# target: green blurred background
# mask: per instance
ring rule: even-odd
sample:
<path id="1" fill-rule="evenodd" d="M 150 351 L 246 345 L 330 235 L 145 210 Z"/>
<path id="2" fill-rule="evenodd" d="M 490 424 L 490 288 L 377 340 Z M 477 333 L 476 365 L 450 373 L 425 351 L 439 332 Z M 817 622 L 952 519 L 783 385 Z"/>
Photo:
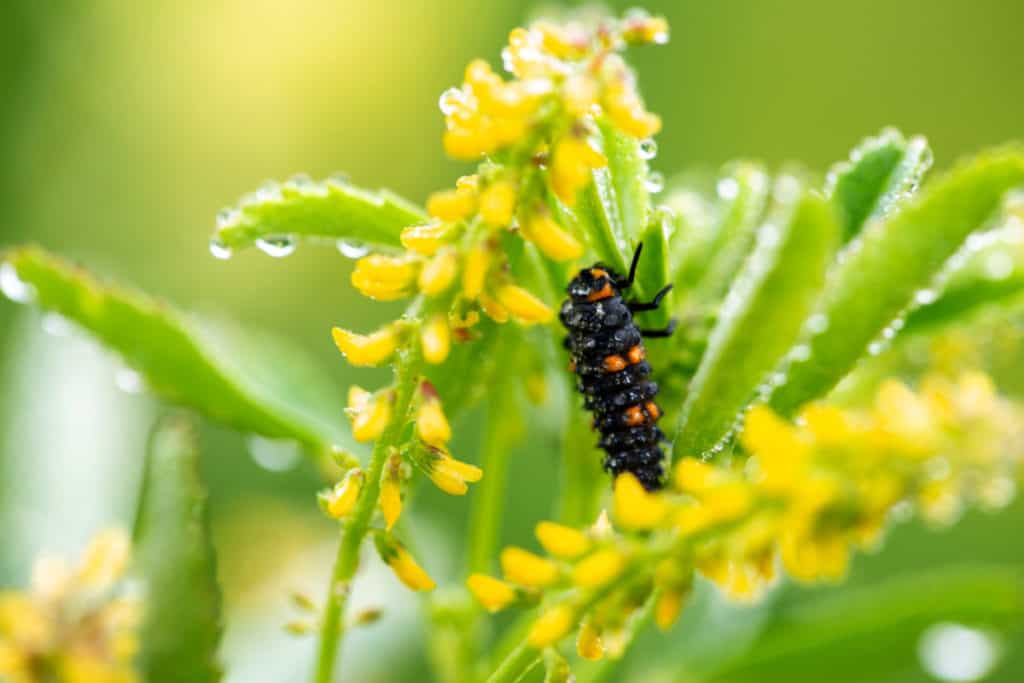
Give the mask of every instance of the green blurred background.
<path id="1" fill-rule="evenodd" d="M 375 383 L 381 373 L 348 369 L 329 343 L 332 323 L 363 330 L 395 314 L 396 307 L 366 304 L 347 284 L 351 263 L 331 249 L 304 247 L 284 261 L 251 251 L 224 263 L 209 256 L 207 242 L 216 212 L 268 178 L 344 171 L 359 185 L 390 188 L 418 202 L 468 169 L 442 156 L 437 95 L 460 80 L 464 64 L 478 55 L 495 62 L 509 30 L 543 7 L 511 2 L 155 0 L 143 3 L 6 0 L 0 13 L 0 246 L 31 240 L 191 309 L 230 316 L 283 334 L 320 359 L 338 381 L 339 407 L 348 382 Z M 1024 104 L 1024 3 L 1001 0 L 826 3 L 808 0 L 648 3 L 647 7 L 670 18 L 672 42 L 633 53 L 648 106 L 665 118 L 655 166 L 668 175 L 692 165 L 715 167 L 736 156 L 756 157 L 774 166 L 796 159 L 821 172 L 863 137 L 888 124 L 929 137 L 941 168 L 970 151 L 1021 136 Z M 0 305 L 0 472 L 0 586 L 24 584 L 32 557 L 42 550 L 72 553 L 101 525 L 130 520 L 140 452 L 157 406 L 148 398 L 116 389 L 117 362 L 76 336 L 44 334 L 39 317 L 4 303 Z M 332 553 L 331 527 L 318 517 L 313 501 L 317 475 L 286 452 L 270 454 L 275 472 L 253 464 L 244 437 L 210 425 L 204 431 L 204 450 L 230 618 L 225 647 L 230 681 L 299 681 L 311 644 L 282 635 L 288 589 L 307 589 L 317 596 Z M 1019 505 L 998 517 L 972 515 L 955 530 L 934 536 L 911 525 L 898 530 L 881 556 L 860 559 L 844 594 L 886 576 L 968 560 L 1024 565 L 1019 531 L 1024 509 Z M 346 681 L 424 680 L 426 666 L 415 598 L 397 589 L 387 573 L 367 570 L 356 604 L 385 604 L 386 617 L 348 642 Z M 683 632 L 648 639 L 614 679 L 655 680 L 645 667 L 654 653 L 675 658 L 663 680 L 703 680 L 688 661 L 711 616 L 728 627 L 717 646 L 741 653 L 778 606 L 819 597 L 819 592 L 786 590 L 777 603 L 747 612 L 723 608 L 705 594 Z M 549 513 L 554 437 L 523 445 L 513 468 L 506 538 L 524 542 L 533 523 Z M 416 535 L 431 573 L 456 580 L 467 502 L 424 491 L 416 500 Z M 924 681 L 911 637 L 864 656 L 884 672 L 864 677 L 846 665 L 831 669 L 834 680 Z M 1017 681 L 1024 673 L 1019 637 L 1003 638 L 1000 664 L 990 680 Z M 793 657 L 787 680 L 817 680 L 832 656 L 824 650 Z M 456 425 L 456 452 L 471 460 L 477 414 Z M 608 3 L 617 12 L 635 3 Z M 765 675 L 728 680 L 770 680 Z"/>

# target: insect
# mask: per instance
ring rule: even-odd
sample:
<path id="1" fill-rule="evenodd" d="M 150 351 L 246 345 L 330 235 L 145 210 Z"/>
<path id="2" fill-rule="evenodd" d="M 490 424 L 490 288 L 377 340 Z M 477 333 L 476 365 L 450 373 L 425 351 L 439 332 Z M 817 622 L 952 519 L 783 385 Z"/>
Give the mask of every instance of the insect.
<path id="1" fill-rule="evenodd" d="M 601 262 L 580 271 L 567 286 L 568 299 L 561 306 L 560 319 L 569 332 L 564 342 L 571 355 L 570 369 L 577 375 L 577 385 L 584 397 L 584 406 L 594 414 L 594 427 L 602 434 L 598 446 L 605 451 L 604 468 L 614 476 L 630 471 L 648 491 L 661 487 L 664 457 L 660 444 L 666 437 L 656 424 L 663 413 L 655 400 L 659 386 L 648 378 L 651 372 L 642 338 L 667 337 L 675 330 L 674 320 L 664 329 L 639 329 L 632 314 L 656 309 L 673 285 L 666 286 L 649 302 L 625 301 L 621 293 L 632 285 L 642 248 L 640 243 L 634 253 L 628 276 L 623 278 Z"/>

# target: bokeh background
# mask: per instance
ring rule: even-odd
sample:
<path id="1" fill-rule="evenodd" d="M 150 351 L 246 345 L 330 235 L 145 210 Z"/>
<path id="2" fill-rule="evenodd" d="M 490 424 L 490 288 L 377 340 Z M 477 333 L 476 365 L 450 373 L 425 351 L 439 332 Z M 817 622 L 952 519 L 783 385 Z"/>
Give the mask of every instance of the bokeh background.
<path id="1" fill-rule="evenodd" d="M 437 98 L 477 55 L 495 62 L 509 29 L 538 11 L 538 5 L 509 2 L 178 0 L 68 2 L 5 0 L 0 15 L 0 246 L 32 241 L 194 310 L 227 315 L 291 338 L 338 380 L 339 405 L 348 382 L 375 383 L 381 375 L 347 368 L 329 342 L 332 323 L 363 330 L 394 315 L 394 307 L 367 304 L 347 285 L 351 262 L 329 248 L 302 247 L 289 259 L 273 260 L 254 250 L 222 263 L 209 256 L 207 242 L 216 212 L 268 178 L 343 171 L 361 186 L 387 187 L 418 201 L 468 169 L 442 156 Z M 968 152 L 1021 136 L 1024 101 L 1024 3 L 1003 0 L 822 3 L 816 0 L 701 2 L 647 2 L 672 22 L 671 44 L 632 53 L 649 107 L 665 118 L 655 166 L 667 174 L 746 155 L 776 166 L 795 159 L 821 172 L 864 136 L 890 124 L 929 137 L 941 168 Z M 158 404 L 135 389 L 116 361 L 89 342 L 28 311 L 0 301 L 0 587 L 25 584 L 33 556 L 43 551 L 73 553 L 101 526 L 130 523 L 142 448 Z M 333 552 L 333 527 L 320 518 L 313 502 L 318 476 L 295 452 L 206 424 L 202 441 L 229 619 L 223 653 L 233 682 L 302 680 L 312 641 L 291 639 L 279 628 L 290 616 L 287 591 L 300 588 L 318 596 Z M 971 559 L 1024 567 L 1023 505 L 996 516 L 972 514 L 951 531 L 932 535 L 912 523 L 897 529 L 880 555 L 858 559 L 851 582 L 838 591 L 785 590 L 756 611 L 722 607 L 705 591 L 681 632 L 647 639 L 616 676 L 624 680 L 656 680 L 646 666 L 653 651 L 673 659 L 657 680 L 701 680 L 694 662 L 713 645 L 739 654 L 758 638 L 760 624 L 781 606 L 849 594 L 884 578 Z M 357 604 L 385 606 L 384 620 L 352 636 L 346 651 L 346 682 L 429 680 L 416 599 L 370 562 L 355 595 Z M 554 465 L 552 443 L 541 437 L 520 447 L 512 472 L 505 538 L 524 542 L 533 523 L 549 514 Z M 930 681 L 911 637 L 865 655 L 882 672 L 864 679 L 840 657 L 847 645 L 827 644 L 792 658 L 790 680 L 813 680 L 833 663 L 831 680 Z M 457 578 L 467 503 L 426 492 L 416 500 L 416 537 L 433 575 Z M 988 680 L 1017 681 L 1024 673 L 1022 641 L 1006 636 L 982 643 L 960 639 L 969 652 L 990 647 L 997 663 Z M 476 414 L 456 425 L 455 452 L 472 461 Z M 618 12 L 634 3 L 611 3 Z"/>

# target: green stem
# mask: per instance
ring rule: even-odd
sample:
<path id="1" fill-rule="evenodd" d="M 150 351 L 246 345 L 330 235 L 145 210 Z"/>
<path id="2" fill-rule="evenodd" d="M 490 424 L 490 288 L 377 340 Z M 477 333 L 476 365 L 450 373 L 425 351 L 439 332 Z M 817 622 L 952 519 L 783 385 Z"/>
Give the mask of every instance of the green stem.
<path id="1" fill-rule="evenodd" d="M 587 423 L 571 377 L 568 395 L 567 426 L 563 443 L 563 477 L 559 510 L 560 522 L 576 527 L 592 523 L 597 515 L 601 493 L 604 489 L 604 473 L 601 467 L 601 455 L 594 445 L 595 438 Z"/>
<path id="2" fill-rule="evenodd" d="M 541 652 L 524 642 L 515 648 L 487 680 L 486 683 L 515 683 L 521 679 L 541 661 Z"/>
<path id="3" fill-rule="evenodd" d="M 379 495 L 380 478 L 391 448 L 396 444 L 407 421 L 409 408 L 416 388 L 420 359 L 417 344 L 401 355 L 395 369 L 396 394 L 391 420 L 375 444 L 368 469 L 365 487 L 343 532 L 329 586 L 320 636 L 314 682 L 319 683 L 331 683 L 337 662 L 340 643 L 344 630 L 343 618 L 351 581 L 357 569 L 361 545 L 368 532 Z"/>

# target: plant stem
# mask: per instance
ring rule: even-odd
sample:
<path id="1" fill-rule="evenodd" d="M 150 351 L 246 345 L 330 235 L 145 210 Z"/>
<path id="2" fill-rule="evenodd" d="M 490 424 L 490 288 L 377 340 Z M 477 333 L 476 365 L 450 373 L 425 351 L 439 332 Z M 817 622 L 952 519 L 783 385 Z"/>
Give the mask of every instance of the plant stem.
<path id="1" fill-rule="evenodd" d="M 600 464 L 601 455 L 594 445 L 594 437 L 580 408 L 578 396 L 575 390 L 574 380 L 570 378 L 570 390 L 568 394 L 567 424 L 563 444 L 563 477 L 559 514 L 561 523 L 571 526 L 580 526 L 593 522 L 598 512 L 600 495 L 604 488 L 605 476 Z"/>
<path id="2" fill-rule="evenodd" d="M 318 683 L 331 683 L 336 666 L 341 639 L 344 631 L 343 618 L 351 581 L 357 569 L 361 545 L 368 531 L 378 499 L 381 474 L 391 449 L 396 443 L 407 420 L 409 408 L 416 388 L 420 358 L 417 344 L 401 355 L 395 369 L 396 393 L 391 420 L 375 444 L 368 469 L 365 487 L 344 529 L 328 589 L 319 643 L 314 681 Z"/>
<path id="3" fill-rule="evenodd" d="M 523 642 L 515 648 L 487 680 L 486 683 L 515 683 L 520 680 L 535 666 L 540 662 L 541 656 L 540 651 Z"/>

